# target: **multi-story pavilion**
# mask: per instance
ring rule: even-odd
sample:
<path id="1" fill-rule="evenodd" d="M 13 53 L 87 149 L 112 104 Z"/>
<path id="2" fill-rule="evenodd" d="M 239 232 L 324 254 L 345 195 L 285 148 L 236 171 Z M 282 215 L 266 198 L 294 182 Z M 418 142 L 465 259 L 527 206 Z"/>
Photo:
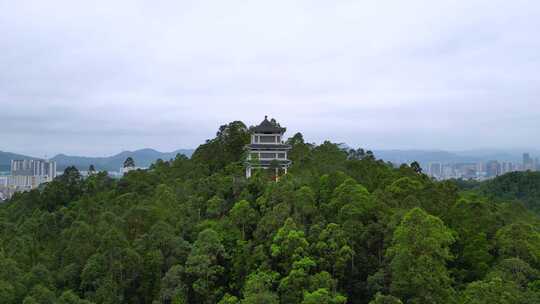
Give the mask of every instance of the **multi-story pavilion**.
<path id="1" fill-rule="evenodd" d="M 278 175 L 281 168 L 286 173 L 291 162 L 288 158 L 288 152 L 292 147 L 283 143 L 283 135 L 286 131 L 286 128 L 283 128 L 274 121 L 269 121 L 267 115 L 265 118 L 258 126 L 250 128 L 251 134 L 251 143 L 247 146 L 248 154 L 246 162 L 246 177 L 250 177 L 253 169 L 264 169 L 273 168 L 276 172 L 276 178 Z"/>

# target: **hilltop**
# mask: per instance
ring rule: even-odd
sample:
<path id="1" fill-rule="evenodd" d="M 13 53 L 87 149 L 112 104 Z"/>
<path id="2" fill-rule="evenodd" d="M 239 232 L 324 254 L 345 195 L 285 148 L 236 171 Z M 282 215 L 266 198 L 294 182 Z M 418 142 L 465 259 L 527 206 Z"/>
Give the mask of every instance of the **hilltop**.
<path id="1" fill-rule="evenodd" d="M 464 186 L 469 186 L 469 190 L 478 192 L 482 195 L 486 196 L 495 201 L 513 201 L 523 203 L 526 208 L 540 215 L 540 172 L 524 171 L 526 172 L 511 172 L 497 177 L 492 180 L 481 182 L 464 182 Z"/>
<path id="2" fill-rule="evenodd" d="M 157 162 L 148 170 L 133 170 L 117 181 L 102 173 L 84 178 L 73 168 L 39 190 L 18 194 L 0 208 L 0 287 L 3 303 L 126 303 L 313 304 L 492 303 L 513 304 L 540 303 L 540 218 L 519 205 L 476 192 L 461 192 L 453 181 L 437 182 L 421 173 L 416 165 L 403 165 L 398 168 L 361 150 L 344 150 L 337 144 L 328 141 L 318 145 L 306 143 L 300 133 L 289 138 L 291 166 L 288 174 L 275 181 L 272 170 L 255 172 L 251 178 L 245 179 L 242 152 L 249 139 L 248 129 L 242 122 L 235 122 L 221 127 L 216 137 L 198 147 L 191 158 L 179 154 L 174 160 Z"/>

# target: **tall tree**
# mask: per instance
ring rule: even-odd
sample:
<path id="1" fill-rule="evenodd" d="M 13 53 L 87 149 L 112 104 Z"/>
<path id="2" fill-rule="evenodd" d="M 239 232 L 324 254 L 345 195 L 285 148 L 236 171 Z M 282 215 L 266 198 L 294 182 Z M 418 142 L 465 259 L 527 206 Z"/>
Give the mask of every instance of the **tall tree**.
<path id="1" fill-rule="evenodd" d="M 403 304 L 403 302 L 399 299 L 393 296 L 389 295 L 383 295 L 379 293 L 377 293 L 373 300 L 368 303 L 371 304 Z"/>
<path id="2" fill-rule="evenodd" d="M 347 302 L 347 298 L 341 295 L 335 295 L 326 289 L 321 288 L 313 292 L 309 292 L 305 293 L 304 298 L 301 304 L 344 304 Z"/>
<path id="3" fill-rule="evenodd" d="M 278 275 L 277 273 L 268 272 L 262 271 L 258 271 L 249 275 L 246 282 L 243 292 L 244 298 L 241 302 L 241 304 L 276 304 L 280 303 L 277 295 L 272 289 Z"/>
<path id="4" fill-rule="evenodd" d="M 515 223 L 504 227 L 499 230 L 496 235 L 499 254 L 502 258 L 513 257 L 517 257 L 527 262 L 532 265 L 540 266 L 540 234 L 536 228 L 529 224 L 523 223 Z"/>
<path id="5" fill-rule="evenodd" d="M 244 146 L 249 143 L 250 137 L 249 130 L 243 122 L 239 121 L 234 121 L 228 124 L 220 126 L 215 138 L 207 141 L 206 143 L 198 147 L 191 157 L 196 162 L 208 166 L 211 172 L 215 172 L 225 168 L 228 165 L 233 162 L 237 162 L 244 159 Z"/>
<path id="6" fill-rule="evenodd" d="M 88 169 L 88 173 L 91 175 L 95 173 L 96 171 L 95 166 L 92 164 L 91 164 Z"/>
<path id="7" fill-rule="evenodd" d="M 439 218 L 428 214 L 420 208 L 414 208 L 405 215 L 394 233 L 392 246 L 389 248 L 388 255 L 392 260 L 390 266 L 392 274 L 391 292 L 410 303 L 427 304 L 442 304 L 451 303 L 454 297 L 454 291 L 452 287 L 452 281 L 446 266 L 447 261 L 452 259 L 449 247 L 455 240 L 451 232 Z"/>
<path id="8" fill-rule="evenodd" d="M 299 260 L 307 255 L 309 247 L 309 243 L 305 237 L 305 233 L 301 230 L 299 230 L 294 222 L 291 218 L 288 218 L 282 227 L 278 231 L 274 237 L 271 249 L 271 255 L 277 260 L 279 264 L 287 274 L 290 270 L 294 262 Z"/>
<path id="9" fill-rule="evenodd" d="M 420 164 L 416 161 L 412 162 L 410 166 L 414 171 L 415 172 L 418 174 L 422 174 L 423 171 Z"/>
<path id="10" fill-rule="evenodd" d="M 524 295 L 515 283 L 510 281 L 504 281 L 500 278 L 497 277 L 487 281 L 477 281 L 469 284 L 462 294 L 459 300 L 459 304 L 491 304 L 495 303 L 500 304 L 523 304 L 528 303 L 524 297 Z"/>
<path id="11" fill-rule="evenodd" d="M 216 231 L 209 228 L 200 232 L 186 263 L 186 272 L 191 277 L 193 290 L 196 294 L 196 298 L 199 303 L 216 303 L 221 297 L 224 289 L 218 283 L 224 271 L 222 264 L 226 253 L 221 241 L 220 237 Z"/>
<path id="12" fill-rule="evenodd" d="M 133 158 L 131 157 L 127 157 L 123 164 L 123 167 L 126 168 L 134 168 L 135 166 L 135 162 Z"/>
<path id="13" fill-rule="evenodd" d="M 246 232 L 249 232 L 251 229 L 251 225 L 255 224 L 257 218 L 257 214 L 255 210 L 251 207 L 249 202 L 245 200 L 241 200 L 234 205 L 230 213 L 232 221 L 237 225 L 238 225 L 242 232 L 242 239 L 244 240 L 246 237 Z"/>

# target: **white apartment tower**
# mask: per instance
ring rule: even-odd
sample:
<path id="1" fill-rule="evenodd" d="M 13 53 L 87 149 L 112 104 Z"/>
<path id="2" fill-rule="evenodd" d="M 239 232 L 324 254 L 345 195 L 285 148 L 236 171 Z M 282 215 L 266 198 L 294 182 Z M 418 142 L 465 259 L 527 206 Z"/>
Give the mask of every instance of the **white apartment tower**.
<path id="1" fill-rule="evenodd" d="M 52 181 L 56 176 L 56 162 L 43 160 L 29 159 L 23 160 L 11 160 L 11 175 L 9 179 L 9 185 L 20 189 L 27 190 L 36 188 L 43 183 Z"/>

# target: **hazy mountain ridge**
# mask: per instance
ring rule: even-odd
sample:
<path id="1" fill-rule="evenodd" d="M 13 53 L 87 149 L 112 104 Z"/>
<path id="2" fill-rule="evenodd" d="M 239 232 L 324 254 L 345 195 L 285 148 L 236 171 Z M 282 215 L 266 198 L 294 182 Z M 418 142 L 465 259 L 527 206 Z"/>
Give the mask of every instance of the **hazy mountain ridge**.
<path id="1" fill-rule="evenodd" d="M 409 163 L 416 161 L 425 164 L 432 162 L 448 162 L 446 163 L 474 162 L 492 160 L 521 162 L 523 152 L 530 152 L 533 157 L 540 155 L 540 151 L 532 149 L 524 149 L 520 150 L 516 149 L 510 150 L 482 149 L 450 152 L 442 150 L 420 150 L 380 149 L 382 150 L 372 150 L 377 158 L 399 164 L 404 163 Z M 133 151 L 124 151 L 115 155 L 107 157 L 97 157 L 75 156 L 59 154 L 51 159 L 57 161 L 58 169 L 62 170 L 69 166 L 73 165 L 81 170 L 85 170 L 92 164 L 99 170 L 117 171 L 122 165 L 124 160 L 128 157 L 134 158 L 137 166 L 147 167 L 158 159 L 168 160 L 175 157 L 178 153 L 183 154 L 189 157 L 193 154 L 194 149 L 181 149 L 171 152 L 162 152 L 152 149 L 147 148 Z M 12 159 L 41 159 L 39 158 L 13 153 L 0 151 L 0 171 L 9 171 L 10 165 Z"/>
<path id="2" fill-rule="evenodd" d="M 115 155 L 107 157 L 97 157 L 71 156 L 63 154 L 57 155 L 51 159 L 57 162 L 57 169 L 62 170 L 69 166 L 74 166 L 81 170 L 85 170 L 92 164 L 99 170 L 118 171 L 127 157 L 132 157 L 135 161 L 136 165 L 142 167 L 148 167 L 158 159 L 168 160 L 175 158 L 177 154 L 183 154 L 190 157 L 194 151 L 193 149 L 179 149 L 172 152 L 162 152 L 152 149 L 142 149 L 134 151 L 124 151 Z M 16 159 L 41 159 L 39 158 L 7 152 L 0 152 L 0 171 L 9 171 L 10 169 L 11 160 Z"/>
<path id="3" fill-rule="evenodd" d="M 16 159 L 39 159 L 37 158 L 9 152 L 0 151 L 0 171 L 9 171 L 10 169 L 11 164 L 11 160 Z"/>
<path id="4" fill-rule="evenodd" d="M 98 170 L 103 170 L 116 171 L 120 169 L 127 157 L 132 157 L 138 167 L 147 167 L 159 159 L 165 160 L 174 159 L 177 154 L 183 154 L 190 157 L 194 150 L 192 149 L 181 149 L 170 152 L 162 152 L 152 149 L 140 149 L 142 150 L 130 151 L 124 151 L 118 154 L 108 157 L 93 157 L 71 156 L 60 154 L 54 157 L 52 160 L 56 161 L 59 169 L 60 169 L 70 166 L 75 166 L 81 170 L 86 170 L 92 163 L 96 168 Z"/>

